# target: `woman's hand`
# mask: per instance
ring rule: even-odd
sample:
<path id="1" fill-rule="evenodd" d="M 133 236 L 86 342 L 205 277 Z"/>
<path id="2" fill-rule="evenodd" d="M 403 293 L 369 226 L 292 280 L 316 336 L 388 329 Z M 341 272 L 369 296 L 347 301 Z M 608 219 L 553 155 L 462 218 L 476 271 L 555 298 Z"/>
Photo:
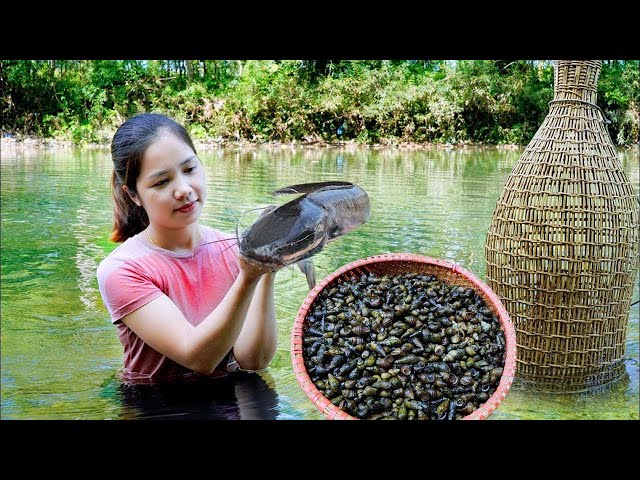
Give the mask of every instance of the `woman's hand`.
<path id="1" fill-rule="evenodd" d="M 247 258 L 240 254 L 238 255 L 240 268 L 243 273 L 249 278 L 256 279 L 267 273 L 272 273 L 280 269 L 280 266 L 276 266 L 264 264 Z"/>

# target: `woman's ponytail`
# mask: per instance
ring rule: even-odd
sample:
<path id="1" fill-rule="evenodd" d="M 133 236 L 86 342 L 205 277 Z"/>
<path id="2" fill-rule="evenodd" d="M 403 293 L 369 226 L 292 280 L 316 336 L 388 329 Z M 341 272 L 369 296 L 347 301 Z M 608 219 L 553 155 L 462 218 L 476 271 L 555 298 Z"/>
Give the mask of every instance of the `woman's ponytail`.
<path id="1" fill-rule="evenodd" d="M 114 204 L 114 209 L 113 230 L 111 234 L 110 239 L 115 242 L 123 242 L 146 228 L 149 223 L 148 217 L 144 209 L 133 202 L 127 193 L 124 191 L 115 171 L 113 171 L 111 182 Z"/>

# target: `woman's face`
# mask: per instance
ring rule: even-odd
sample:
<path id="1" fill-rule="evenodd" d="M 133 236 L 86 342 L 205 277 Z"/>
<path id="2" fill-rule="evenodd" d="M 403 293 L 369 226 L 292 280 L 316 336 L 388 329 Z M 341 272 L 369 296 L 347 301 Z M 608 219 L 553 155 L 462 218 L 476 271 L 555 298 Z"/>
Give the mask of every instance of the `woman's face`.
<path id="1" fill-rule="evenodd" d="M 146 210 L 150 223 L 158 227 L 173 229 L 182 228 L 197 221 L 202 211 L 202 207 L 206 198 L 206 189 L 204 169 L 202 164 L 191 148 L 174 135 L 170 133 L 165 133 L 155 142 L 149 146 L 142 159 L 141 171 L 136 183 L 137 195 L 132 195 L 132 199 Z"/>

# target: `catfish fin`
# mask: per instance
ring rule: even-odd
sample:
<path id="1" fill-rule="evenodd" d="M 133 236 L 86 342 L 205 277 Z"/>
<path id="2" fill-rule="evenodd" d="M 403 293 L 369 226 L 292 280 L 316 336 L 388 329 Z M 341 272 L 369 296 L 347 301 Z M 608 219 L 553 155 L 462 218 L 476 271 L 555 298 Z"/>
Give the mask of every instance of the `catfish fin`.
<path id="1" fill-rule="evenodd" d="M 350 186 L 354 185 L 350 182 L 338 181 L 329 181 L 325 182 L 316 182 L 301 184 L 292 185 L 285 187 L 279 189 L 272 192 L 272 195 L 291 194 L 304 194 L 311 193 L 321 188 L 334 186 L 338 186 L 342 187 L 346 186 Z"/>
<path id="2" fill-rule="evenodd" d="M 305 274 L 310 291 L 315 287 L 316 283 L 316 276 L 315 267 L 312 258 L 305 258 L 305 259 L 298 261 L 297 264 L 301 271 Z"/>

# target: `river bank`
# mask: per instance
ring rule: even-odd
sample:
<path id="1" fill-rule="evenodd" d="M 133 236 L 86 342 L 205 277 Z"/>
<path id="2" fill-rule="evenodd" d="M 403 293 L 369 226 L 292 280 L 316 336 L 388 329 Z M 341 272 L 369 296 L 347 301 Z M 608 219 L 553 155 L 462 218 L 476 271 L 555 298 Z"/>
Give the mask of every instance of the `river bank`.
<path id="1" fill-rule="evenodd" d="M 329 142 L 321 141 L 299 142 L 279 142 L 275 141 L 267 142 L 233 141 L 219 140 L 194 140 L 194 144 L 197 150 L 228 149 L 247 149 L 260 148 L 278 150 L 315 149 L 336 148 L 348 150 L 393 148 L 401 150 L 442 150 L 478 148 L 504 150 L 517 150 L 525 147 L 513 144 L 497 145 L 488 145 L 469 142 L 463 142 L 452 144 L 403 142 L 399 141 L 390 141 L 385 143 L 369 144 L 364 144 L 353 141 L 343 141 Z M 0 151 L 7 153 L 18 151 L 41 150 L 90 149 L 108 149 L 111 145 L 104 143 L 86 143 L 78 145 L 71 141 L 47 138 L 31 137 L 20 138 L 10 137 L 2 137 L 0 141 Z"/>

